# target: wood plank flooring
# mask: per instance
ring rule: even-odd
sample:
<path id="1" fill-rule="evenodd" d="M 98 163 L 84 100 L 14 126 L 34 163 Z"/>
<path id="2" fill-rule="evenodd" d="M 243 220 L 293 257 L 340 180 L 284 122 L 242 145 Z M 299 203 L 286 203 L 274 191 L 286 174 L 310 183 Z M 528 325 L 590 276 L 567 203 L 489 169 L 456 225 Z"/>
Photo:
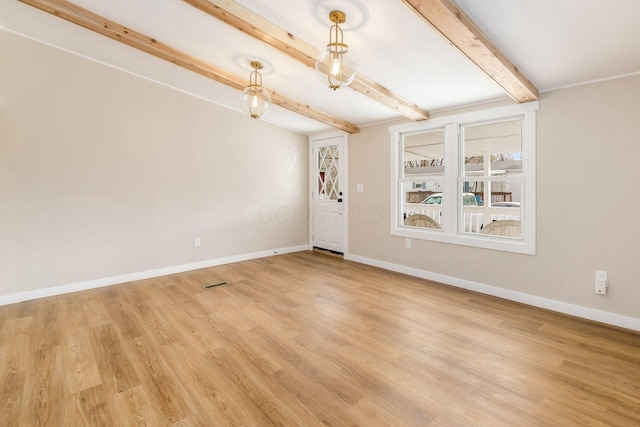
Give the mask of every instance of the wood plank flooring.
<path id="1" fill-rule="evenodd" d="M 222 266 L 0 307 L 0 426 L 529 426 L 640 426 L 640 334 L 422 280 L 312 252 L 301 252 Z M 204 290 L 200 286 L 225 280 L 230 284 Z"/>

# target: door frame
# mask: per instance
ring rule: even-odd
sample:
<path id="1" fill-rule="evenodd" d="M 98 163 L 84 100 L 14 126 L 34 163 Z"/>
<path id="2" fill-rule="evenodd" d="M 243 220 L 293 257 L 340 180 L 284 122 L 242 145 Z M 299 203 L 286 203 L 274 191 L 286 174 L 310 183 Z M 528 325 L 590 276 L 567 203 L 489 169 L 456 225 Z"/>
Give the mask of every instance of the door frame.
<path id="1" fill-rule="evenodd" d="M 348 253 L 349 219 L 349 204 L 350 200 L 349 196 L 348 169 L 348 134 L 344 132 L 336 131 L 310 136 L 308 137 L 309 145 L 309 198 L 308 202 L 309 210 L 309 248 L 313 250 L 314 244 L 313 236 L 314 216 L 314 194 L 317 190 L 317 185 L 315 173 L 316 169 L 315 163 L 316 157 L 315 143 L 324 141 L 330 139 L 341 138 L 340 144 L 342 144 L 342 155 L 340 175 L 340 191 L 342 192 L 343 202 L 343 256 L 346 257 Z"/>

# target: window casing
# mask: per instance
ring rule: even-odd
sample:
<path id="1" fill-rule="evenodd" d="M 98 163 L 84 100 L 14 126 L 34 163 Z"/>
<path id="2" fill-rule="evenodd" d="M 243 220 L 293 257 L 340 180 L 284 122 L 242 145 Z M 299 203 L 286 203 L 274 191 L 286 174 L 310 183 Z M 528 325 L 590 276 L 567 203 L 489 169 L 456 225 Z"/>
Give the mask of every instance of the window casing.
<path id="1" fill-rule="evenodd" d="M 535 170 L 535 113 L 538 108 L 538 101 L 434 119 L 390 127 L 391 141 L 391 235 L 528 254 L 535 254 Z"/>

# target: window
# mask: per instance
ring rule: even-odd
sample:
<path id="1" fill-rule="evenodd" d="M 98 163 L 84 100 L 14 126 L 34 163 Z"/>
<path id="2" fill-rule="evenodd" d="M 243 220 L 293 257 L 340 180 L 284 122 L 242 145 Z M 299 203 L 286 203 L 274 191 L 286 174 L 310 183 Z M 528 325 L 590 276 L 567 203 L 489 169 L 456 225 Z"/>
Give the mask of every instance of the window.
<path id="1" fill-rule="evenodd" d="M 528 103 L 390 127 L 392 151 L 392 218 L 391 231 L 393 235 L 521 253 L 535 254 L 535 113 L 539 103 Z"/>

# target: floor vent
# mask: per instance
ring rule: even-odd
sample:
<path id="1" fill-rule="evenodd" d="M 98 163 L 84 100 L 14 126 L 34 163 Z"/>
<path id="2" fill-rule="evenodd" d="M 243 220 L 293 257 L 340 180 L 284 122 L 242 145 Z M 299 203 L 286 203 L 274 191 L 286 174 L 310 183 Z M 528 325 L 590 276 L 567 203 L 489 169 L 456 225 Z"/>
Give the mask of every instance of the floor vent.
<path id="1" fill-rule="evenodd" d="M 215 287 L 223 285 L 227 285 L 229 283 L 225 281 L 221 282 L 212 284 L 209 284 L 202 286 L 202 289 L 209 290 L 207 289 L 211 289 Z"/>

